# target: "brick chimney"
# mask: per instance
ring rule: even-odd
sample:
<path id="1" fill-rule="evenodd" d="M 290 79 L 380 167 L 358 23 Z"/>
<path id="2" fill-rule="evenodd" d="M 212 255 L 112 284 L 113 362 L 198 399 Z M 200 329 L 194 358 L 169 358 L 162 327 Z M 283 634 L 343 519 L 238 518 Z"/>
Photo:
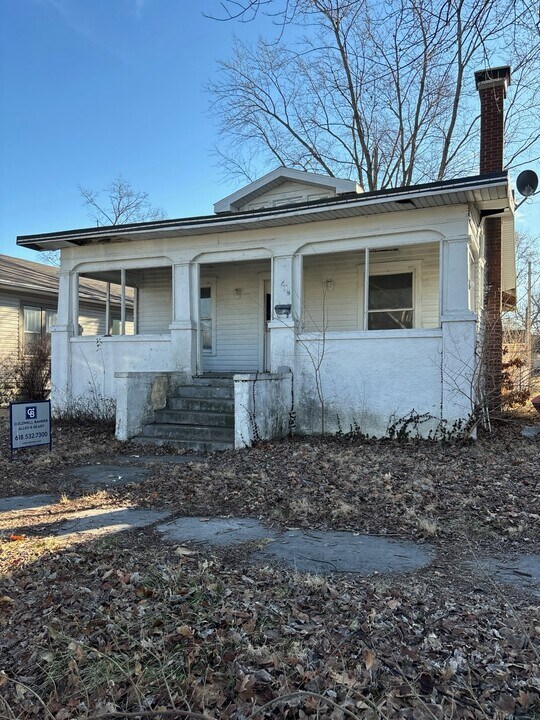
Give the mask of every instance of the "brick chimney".
<path id="1" fill-rule="evenodd" d="M 486 293 L 485 302 L 486 314 L 485 371 L 486 393 L 488 406 L 492 411 L 500 408 L 502 381 L 502 323 L 501 319 L 502 299 L 501 275 L 502 271 L 502 223 L 500 217 L 486 217 L 484 221 L 484 235 L 486 262 Z M 499 172 L 503 171 L 504 153 L 504 101 L 507 89 L 510 84 L 511 72 L 509 65 L 482 70 L 475 73 L 476 87 L 479 93 L 481 106 L 480 174 Z"/>

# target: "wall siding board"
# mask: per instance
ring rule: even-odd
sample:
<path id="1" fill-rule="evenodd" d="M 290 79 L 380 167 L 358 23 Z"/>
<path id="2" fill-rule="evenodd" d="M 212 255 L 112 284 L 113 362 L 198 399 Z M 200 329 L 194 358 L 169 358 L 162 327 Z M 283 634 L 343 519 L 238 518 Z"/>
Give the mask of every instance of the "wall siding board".
<path id="1" fill-rule="evenodd" d="M 19 347 L 20 337 L 19 323 L 20 311 L 20 304 L 18 298 L 3 292 L 0 296 L 0 358 L 4 358 L 18 352 Z"/>
<path id="2" fill-rule="evenodd" d="M 172 318 L 172 269 L 168 267 L 146 269 L 140 271 L 140 281 L 138 299 L 138 334 L 166 334 L 170 332 L 169 328 Z"/>
<path id="3" fill-rule="evenodd" d="M 303 309 L 305 330 L 320 333 L 324 327 L 327 331 L 351 331 L 363 329 L 362 306 L 364 263 L 364 251 L 353 252 L 319 255 L 312 255 L 304 257 L 304 288 Z M 415 327 L 424 328 L 436 328 L 439 324 L 439 245 L 429 244 L 405 247 L 389 252 L 370 252 L 370 265 L 382 265 L 388 262 L 409 262 L 421 260 L 420 276 L 421 288 L 421 311 Z M 329 287 L 324 291 L 323 280 L 333 281 L 333 288 Z"/>
<path id="4" fill-rule="evenodd" d="M 335 196 L 335 190 L 321 186 L 311 185 L 304 183 L 303 182 L 285 182 L 251 201 L 241 206 L 241 210 L 254 210 L 266 207 L 277 207 L 281 205 L 295 202 L 299 202 Z"/>

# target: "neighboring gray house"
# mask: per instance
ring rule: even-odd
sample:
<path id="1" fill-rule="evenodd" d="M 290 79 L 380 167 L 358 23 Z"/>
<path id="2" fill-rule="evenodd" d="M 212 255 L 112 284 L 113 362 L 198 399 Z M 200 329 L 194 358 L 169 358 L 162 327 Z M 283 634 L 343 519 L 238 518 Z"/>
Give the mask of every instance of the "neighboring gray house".
<path id="1" fill-rule="evenodd" d="M 31 351 L 32 344 L 36 339 L 49 335 L 51 328 L 56 324 L 58 299 L 59 268 L 52 266 L 5 255 L 0 255 L 0 374 L 7 358 Z M 107 300 L 107 284 L 85 278 L 80 284 L 79 327 L 80 335 L 93 335 L 120 334 L 120 306 L 121 294 L 119 286 L 110 285 L 109 298 Z M 133 333 L 133 298 L 127 297 L 127 311 L 126 334 Z M 107 323 L 107 306 L 109 319 Z"/>

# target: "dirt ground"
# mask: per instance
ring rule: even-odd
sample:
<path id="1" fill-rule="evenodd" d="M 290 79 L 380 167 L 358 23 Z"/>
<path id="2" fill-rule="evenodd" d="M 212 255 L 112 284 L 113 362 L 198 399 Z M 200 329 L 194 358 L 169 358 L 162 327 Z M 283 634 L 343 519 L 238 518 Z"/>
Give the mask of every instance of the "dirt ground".
<path id="1" fill-rule="evenodd" d="M 524 439 L 520 427 L 540 421 L 530 413 L 504 418 L 492 434 L 467 445 L 359 439 L 294 439 L 179 465 L 153 463 L 147 480 L 106 490 L 89 488 L 71 473 L 73 467 L 147 453 L 149 449 L 116 442 L 108 429 L 55 427 L 53 452 L 29 452 L 8 462 L 6 417 L 0 432 L 0 497 L 51 492 L 62 496 L 51 517 L 36 509 L 0 523 L 0 718 L 56 718 L 127 717 L 125 712 L 177 711 L 176 717 L 236 718 L 486 718 L 540 718 L 539 614 L 537 597 L 496 582 L 481 569 L 479 557 L 507 557 L 540 552 L 540 439 Z M 435 562 L 413 575 L 315 576 L 251 562 L 246 547 L 219 549 L 179 547 L 163 542 L 151 527 L 75 545 L 49 536 L 48 529 L 82 508 L 148 506 L 178 515 L 255 517 L 277 528 L 334 529 L 406 538 L 436 546 Z"/>

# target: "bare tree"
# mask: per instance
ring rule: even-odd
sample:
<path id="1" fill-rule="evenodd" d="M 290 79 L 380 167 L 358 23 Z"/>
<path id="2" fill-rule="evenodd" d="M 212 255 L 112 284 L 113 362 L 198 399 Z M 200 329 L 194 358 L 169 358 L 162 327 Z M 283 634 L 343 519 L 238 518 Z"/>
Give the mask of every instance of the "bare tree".
<path id="1" fill-rule="evenodd" d="M 220 159 L 225 170 L 236 175 L 243 174 L 243 158 L 258 155 L 259 166 L 284 165 L 358 180 L 367 191 L 477 172 L 479 119 L 478 102 L 474 85 L 474 69 L 500 63 L 500 55 L 512 63 L 512 91 L 506 108 L 507 164 L 512 167 L 540 158 L 540 98 L 535 89 L 540 65 L 539 7 L 528 0 L 387 0 L 231 0 L 223 0 L 224 19 L 248 20 L 261 11 L 271 15 L 281 24 L 280 36 L 250 44 L 237 41 L 231 58 L 220 63 L 220 78 L 209 86 L 221 136 Z M 285 43 L 285 33 L 301 24 L 305 29 L 301 37 Z"/>
<path id="2" fill-rule="evenodd" d="M 98 226 L 107 225 L 116 225 L 162 219 L 167 216 L 162 208 L 151 205 L 148 193 L 143 191 L 136 191 L 128 180 L 119 175 L 102 191 L 95 191 L 79 185 L 79 190 L 90 217 Z"/>
<path id="3" fill-rule="evenodd" d="M 151 204 L 148 193 L 143 191 L 136 191 L 128 180 L 119 175 L 102 191 L 95 191 L 78 185 L 78 188 L 88 212 L 89 216 L 97 226 L 108 225 L 118 225 L 130 223 L 156 220 L 167 218 L 164 210 Z M 51 250 L 39 252 L 39 261 L 58 267 L 60 263 L 60 252 Z"/>
<path id="4" fill-rule="evenodd" d="M 530 325 L 533 334 L 540 335 L 540 237 L 521 232 L 517 232 L 516 237 L 516 294 L 517 302 L 515 310 L 506 313 L 504 317 L 505 330 L 516 330 L 523 331 L 526 326 L 526 320 L 528 297 L 528 268 L 530 262 L 532 271 L 531 294 L 531 309 Z"/>

